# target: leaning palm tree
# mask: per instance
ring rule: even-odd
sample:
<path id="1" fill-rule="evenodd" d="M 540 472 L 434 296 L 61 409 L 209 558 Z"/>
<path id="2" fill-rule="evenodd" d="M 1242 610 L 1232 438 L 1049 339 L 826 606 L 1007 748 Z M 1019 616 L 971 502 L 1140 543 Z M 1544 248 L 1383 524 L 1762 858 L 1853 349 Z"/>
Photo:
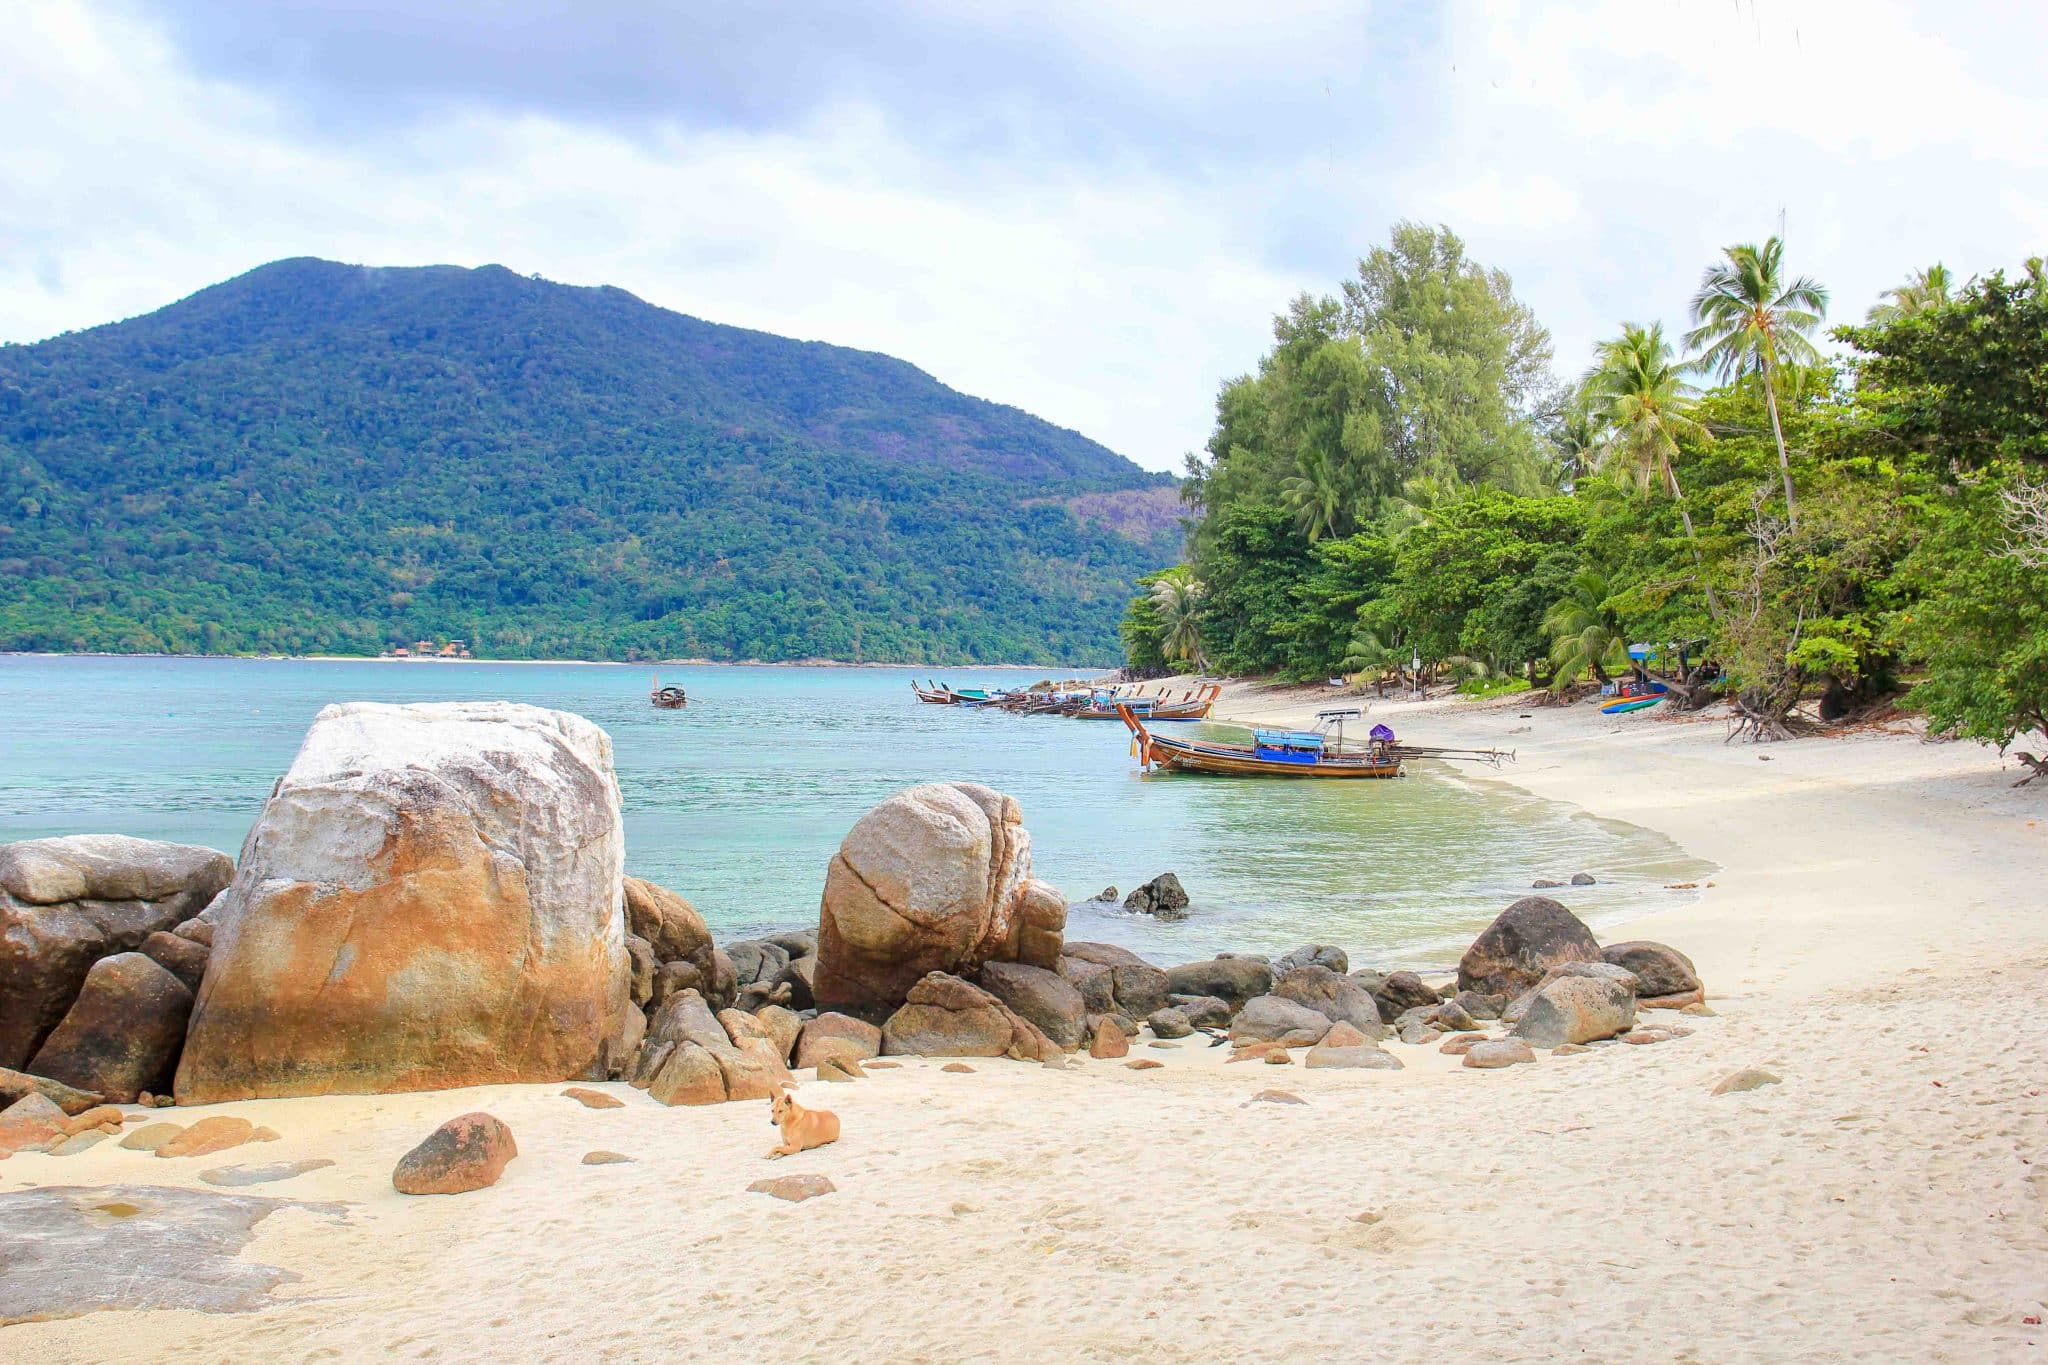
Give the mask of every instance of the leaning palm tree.
<path id="1" fill-rule="evenodd" d="M 1888 302 L 1881 302 L 1868 310 L 1867 318 L 1870 323 L 1880 325 L 1895 322 L 1947 304 L 1952 300 L 1953 277 L 1943 264 L 1938 263 L 1917 272 L 1902 285 L 1886 291 L 1882 297 Z"/>
<path id="2" fill-rule="evenodd" d="M 1554 669 L 1550 691 L 1561 692 L 1588 670 L 1600 681 L 1608 682 L 1607 666 L 1627 656 L 1620 618 L 1606 605 L 1610 594 L 1605 576 L 1590 568 L 1574 575 L 1567 594 L 1547 611 L 1541 627 L 1552 638 L 1551 657 Z"/>
<path id="3" fill-rule="evenodd" d="M 1169 570 L 1154 583 L 1151 596 L 1162 623 L 1160 646 L 1162 654 L 1166 659 L 1190 663 L 1199 671 L 1206 671 L 1206 661 L 1197 610 L 1203 595 L 1203 586 L 1184 564 Z"/>
<path id="4" fill-rule="evenodd" d="M 1828 303 L 1825 289 L 1805 276 L 1786 282 L 1782 275 L 1782 240 L 1774 235 L 1761 246 L 1738 245 L 1725 248 L 1726 260 L 1707 269 L 1690 307 L 1695 327 L 1686 337 L 1687 345 L 1699 353 L 1697 365 L 1725 382 L 1756 374 L 1762 381 L 1780 463 L 1789 525 L 1796 532 L 1799 521 L 1776 393 L 1781 363 L 1812 364 L 1819 356 L 1807 334 L 1820 324 Z"/>

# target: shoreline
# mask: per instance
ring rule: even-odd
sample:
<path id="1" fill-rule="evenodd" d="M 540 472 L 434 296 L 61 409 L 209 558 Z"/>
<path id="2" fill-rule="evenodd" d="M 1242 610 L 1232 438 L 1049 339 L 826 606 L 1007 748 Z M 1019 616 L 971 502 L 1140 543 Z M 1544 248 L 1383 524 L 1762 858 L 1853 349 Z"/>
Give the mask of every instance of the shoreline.
<path id="1" fill-rule="evenodd" d="M 290 1201 L 258 1227 L 239 1259 L 299 1276 L 249 1314 L 131 1311 L 0 1328 L 0 1339 L 44 1360 L 100 1360 L 110 1348 L 190 1361 L 457 1351 L 553 1360 L 657 1356 L 681 1340 L 743 1339 L 781 1355 L 984 1360 L 1305 1359 L 1369 1338 L 1377 1355 L 1469 1355 L 1475 1289 L 1484 1293 L 1487 1353 L 1506 1359 L 2032 1359 L 2042 1342 L 2048 1190 L 2038 997 L 2048 985 L 2048 921 L 2037 910 L 2048 854 L 2048 799 L 1982 746 L 1922 743 L 1914 726 L 1768 745 L 1728 744 L 1713 717 L 1604 716 L 1511 698 L 1418 703 L 1365 701 L 1371 717 L 1433 742 L 1516 747 L 1504 771 L 1460 774 L 1656 831 L 1719 869 L 1691 904 L 1650 908 L 1600 938 L 1654 937 L 1697 963 L 1712 1011 L 1681 1038 L 1478 1072 L 1431 1046 L 1388 1044 L 1402 1071 L 1334 1071 L 1225 1062 L 1223 1048 L 1135 1042 L 1152 1071 L 1094 1059 L 1063 1069 L 975 1058 L 966 1076 L 919 1058 L 852 1084 L 802 1083 L 799 1100 L 841 1115 L 842 1142 L 770 1164 L 764 1104 L 665 1109 L 621 1083 L 602 1084 L 624 1107 L 589 1112 L 547 1085 L 220 1104 L 161 1116 L 242 1115 L 283 1135 L 257 1153 L 163 1162 L 107 1143 L 67 1159 L 26 1153 L 0 1164 L 0 1194 L 36 1185 L 209 1187 L 197 1173 L 217 1165 L 327 1158 L 334 1166 L 244 1192 Z M 493 1188 L 450 1198 L 407 1199 L 390 1189 L 391 1163 L 438 1122 L 476 1108 L 503 1118 L 521 1153 Z M 1218 708 L 1231 719 L 1300 725 L 1333 694 L 1230 684 Z M 747 1191 L 762 1176 L 826 1174 L 837 1192 L 795 1205 Z M 806 1287 L 841 1284 L 858 1265 L 860 1314 L 817 1303 Z M 1766 1068 L 1778 1083 L 1718 1096 L 1715 1083 L 1740 1068 Z M 581 1166 L 596 1147 L 625 1153 L 626 1165 Z M 574 1284 L 506 1301 L 505 1284 Z M 442 1290 L 430 1315 L 417 1307 L 422 1274 Z"/>

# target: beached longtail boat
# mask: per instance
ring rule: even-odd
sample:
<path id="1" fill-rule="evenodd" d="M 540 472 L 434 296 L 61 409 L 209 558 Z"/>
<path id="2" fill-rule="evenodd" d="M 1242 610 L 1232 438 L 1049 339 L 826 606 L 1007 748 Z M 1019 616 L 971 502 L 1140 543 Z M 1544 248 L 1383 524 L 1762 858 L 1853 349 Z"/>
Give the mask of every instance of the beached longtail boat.
<path id="1" fill-rule="evenodd" d="M 1665 700 L 1668 694 L 1668 684 L 1657 682 L 1640 683 L 1631 681 L 1622 684 L 1614 697 L 1600 706 L 1602 714 L 1613 715 L 1645 709 Z"/>
<path id="2" fill-rule="evenodd" d="M 1341 731 L 1345 720 L 1362 718 L 1363 712 L 1357 709 L 1318 712 L 1318 731 L 1253 730 L 1251 745 L 1188 739 L 1154 733 L 1140 717 L 1125 706 L 1119 714 L 1133 733 L 1133 751 L 1147 770 L 1158 768 L 1220 775 L 1349 778 L 1400 776 L 1404 760 L 1415 758 L 1481 762 L 1497 767 L 1516 758 L 1513 751 L 1470 749 L 1405 744 L 1385 725 L 1373 725 L 1366 745 L 1346 745 Z"/>
<path id="3" fill-rule="evenodd" d="M 1117 719 L 1120 707 L 1127 707 L 1142 717 L 1157 721 L 1190 721 L 1205 719 L 1221 689 L 1220 684 L 1209 684 L 1183 693 L 1177 697 L 1128 695 L 1096 693 L 1088 703 L 1071 713 L 1081 719 Z"/>
<path id="4" fill-rule="evenodd" d="M 1143 767 L 1217 775 L 1340 778 L 1392 778 L 1401 774 L 1401 757 L 1389 744 L 1376 740 L 1364 747 L 1346 747 L 1322 733 L 1254 729 L 1252 744 L 1232 744 L 1155 734 L 1128 705 L 1120 705 L 1116 710 L 1134 736 L 1134 750 Z"/>

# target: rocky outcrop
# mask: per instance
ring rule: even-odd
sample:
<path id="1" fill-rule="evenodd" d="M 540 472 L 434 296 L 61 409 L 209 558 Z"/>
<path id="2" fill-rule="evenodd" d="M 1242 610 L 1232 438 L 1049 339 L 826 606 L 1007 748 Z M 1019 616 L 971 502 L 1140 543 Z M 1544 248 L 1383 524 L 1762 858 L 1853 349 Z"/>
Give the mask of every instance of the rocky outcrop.
<path id="1" fill-rule="evenodd" d="M 132 1103 L 141 1091 L 166 1091 L 176 1066 L 195 997 L 184 982 L 154 959 L 138 951 L 107 956 L 92 967 L 76 1001 L 57 1028 L 48 1036 L 30 1064 L 31 1072 L 121 1103 Z"/>
<path id="2" fill-rule="evenodd" d="M 1487 994 L 1517 995 L 1536 984 L 1548 969 L 1569 961 L 1602 961 L 1600 948 L 1590 931 L 1564 905 L 1543 896 L 1528 896 L 1514 902 L 1474 941 L 1459 964 L 1457 988 Z"/>
<path id="3" fill-rule="evenodd" d="M 650 1097 L 668 1105 L 694 1105 L 771 1097 L 777 1088 L 792 1081 L 775 1030 L 754 1016 L 731 1010 L 714 1013 L 698 992 L 689 989 L 667 998 L 651 1020 L 631 1078 L 633 1084 L 646 1089 Z"/>
<path id="4" fill-rule="evenodd" d="M 881 1029 L 884 1055 L 999 1057 L 1041 1061 L 1061 1053 L 1040 1030 L 988 992 L 948 973 L 932 972 L 911 987 L 904 1005 L 893 1013 Z"/>
<path id="5" fill-rule="evenodd" d="M 622 899 L 629 932 L 646 940 L 657 962 L 689 961 L 709 979 L 713 940 L 701 915 L 690 902 L 678 894 L 640 877 L 622 877 Z"/>
<path id="6" fill-rule="evenodd" d="M 1165 872 L 1132 891 L 1123 902 L 1124 909 L 1129 912 L 1176 918 L 1182 916 L 1190 904 L 1189 898 L 1175 873 Z"/>
<path id="7" fill-rule="evenodd" d="M 1226 955 L 1207 961 L 1185 964 L 1167 969 L 1166 974 L 1169 994 L 1214 997 L 1223 1000 L 1235 1010 L 1251 999 L 1269 993 L 1273 983 L 1272 970 L 1266 962 L 1256 958 Z"/>
<path id="8" fill-rule="evenodd" d="M 323 709 L 248 838 L 236 879 L 216 909 L 213 953 L 176 1079 L 180 1102 L 198 1103 L 257 1096 L 376 1092 L 601 1077 L 616 1059 L 628 1005 L 619 799 L 607 735 L 580 717 L 514 703 L 348 704 Z"/>
<path id="9" fill-rule="evenodd" d="M 1376 1000 L 1361 983 L 1326 966 L 1304 965 L 1289 971 L 1276 982 L 1271 994 L 1316 1011 L 1332 1021 L 1345 1023 L 1361 1034 L 1364 1042 L 1384 1037 L 1385 1029 Z"/>
<path id="10" fill-rule="evenodd" d="M 1059 964 L 1068 903 L 1058 891 L 1030 876 L 1030 839 L 1016 801 L 987 787 L 969 783 L 939 783 L 910 788 L 881 802 L 854 824 L 827 868 L 812 988 L 817 1008 L 880 1018 L 907 1000 L 910 991 L 927 973 L 972 974 L 986 963 L 1011 961 L 1055 971 Z"/>
<path id="11" fill-rule="evenodd" d="M 66 1115 L 76 1115 L 89 1111 L 102 1103 L 105 1097 L 69 1086 L 48 1078 L 0 1067 L 0 1110 L 30 1094 L 39 1094 L 56 1104 Z"/>
<path id="12" fill-rule="evenodd" d="M 1637 994 L 1646 998 L 1682 996 L 1702 991 L 1702 984 L 1692 961 L 1684 954 L 1666 945 L 1652 941 L 1630 941 L 1606 946 L 1601 952 L 1603 961 L 1623 968 L 1637 978 Z"/>
<path id="13" fill-rule="evenodd" d="M 507 1165 L 519 1154 L 512 1133 L 502 1121 L 482 1111 L 465 1114 L 445 1122 L 397 1162 L 391 1181 L 398 1192 L 414 1196 L 456 1194 L 489 1187 L 498 1181 Z"/>
<path id="14" fill-rule="evenodd" d="M 1052 1043 L 1064 1051 L 1076 1051 L 1085 1039 L 1087 1013 L 1081 991 L 1059 973 L 1018 963 L 986 963 L 978 977 L 979 984 L 1003 1004 L 1035 1025 Z"/>
<path id="15" fill-rule="evenodd" d="M 139 949 L 151 935 L 194 917 L 227 885 L 235 870 L 232 861 L 215 850 L 112 835 L 82 835 L 0 844 L 0 1068 L 24 1066 L 74 1003 L 92 965 L 103 957 Z"/>
<path id="16" fill-rule="evenodd" d="M 1540 988 L 1512 1032 L 1533 1046 L 1554 1047 L 1565 1044 L 1582 1044 L 1620 1034 L 1634 1025 L 1636 1013 L 1635 994 L 1622 982 L 1610 979 L 1575 975 L 1559 977 Z"/>

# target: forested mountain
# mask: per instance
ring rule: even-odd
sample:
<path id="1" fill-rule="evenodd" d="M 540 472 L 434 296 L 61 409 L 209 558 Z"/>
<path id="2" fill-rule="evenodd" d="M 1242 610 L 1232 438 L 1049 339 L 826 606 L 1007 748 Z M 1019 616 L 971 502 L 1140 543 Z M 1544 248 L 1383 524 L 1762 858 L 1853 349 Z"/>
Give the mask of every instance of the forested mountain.
<path id="1" fill-rule="evenodd" d="M 930 661 L 1109 659 L 1129 579 L 1176 557 L 1169 479 L 1017 409 L 963 396 L 899 359 L 708 323 L 649 305 L 620 289 L 567 287 L 496 268 L 373 269 L 302 258 L 269 264 L 147 316 L 0 352 L 0 649 L 369 652 L 418 638 L 464 637 L 481 656 L 838 658 Z"/>

